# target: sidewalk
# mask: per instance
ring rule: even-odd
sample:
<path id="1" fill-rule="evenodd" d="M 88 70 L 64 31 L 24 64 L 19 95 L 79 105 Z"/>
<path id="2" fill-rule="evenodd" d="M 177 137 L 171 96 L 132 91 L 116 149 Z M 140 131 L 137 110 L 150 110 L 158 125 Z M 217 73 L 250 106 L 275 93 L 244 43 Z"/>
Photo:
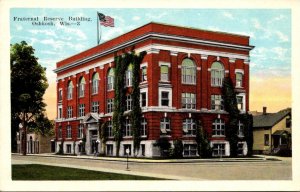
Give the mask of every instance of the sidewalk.
<path id="1" fill-rule="evenodd" d="M 220 162 L 251 162 L 272 161 L 281 161 L 279 157 L 274 156 L 254 155 L 256 156 L 250 158 L 248 157 L 242 158 L 244 157 L 238 158 L 227 158 L 229 157 L 222 158 L 218 158 L 202 159 L 198 158 L 190 159 L 154 159 L 138 158 L 134 158 L 130 157 L 128 158 L 128 162 L 144 163 L 189 163 Z M 87 159 L 94 160 L 113 161 L 126 162 L 127 158 L 125 157 L 101 157 L 85 155 L 78 156 L 68 155 L 58 155 L 50 153 L 45 153 L 41 154 L 27 154 L 27 156 L 36 156 L 45 157 L 66 158 Z M 12 155 L 18 155 L 22 156 L 22 154 L 16 153 L 12 153 Z"/>

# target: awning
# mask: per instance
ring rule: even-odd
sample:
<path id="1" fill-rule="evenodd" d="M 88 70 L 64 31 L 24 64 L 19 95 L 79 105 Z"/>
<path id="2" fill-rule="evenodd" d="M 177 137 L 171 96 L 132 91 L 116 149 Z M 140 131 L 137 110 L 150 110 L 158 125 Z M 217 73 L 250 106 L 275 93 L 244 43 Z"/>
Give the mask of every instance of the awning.
<path id="1" fill-rule="evenodd" d="M 286 135 L 291 134 L 287 131 L 283 130 L 279 130 L 275 131 L 272 135 L 275 136 L 280 136 L 284 134 L 288 134 Z"/>

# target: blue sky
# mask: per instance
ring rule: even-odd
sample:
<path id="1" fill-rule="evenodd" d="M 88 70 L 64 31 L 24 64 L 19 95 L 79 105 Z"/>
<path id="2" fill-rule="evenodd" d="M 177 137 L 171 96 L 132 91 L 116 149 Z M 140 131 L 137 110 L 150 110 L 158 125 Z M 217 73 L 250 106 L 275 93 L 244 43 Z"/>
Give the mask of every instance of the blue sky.
<path id="1" fill-rule="evenodd" d="M 250 44 L 256 47 L 251 51 L 250 64 L 251 76 L 250 78 L 254 87 L 265 78 L 279 79 L 284 78 L 290 78 L 291 74 L 291 10 L 287 9 L 156 9 L 94 9 L 35 9 L 15 8 L 10 10 L 10 33 L 11 37 L 10 41 L 12 44 L 24 40 L 35 48 L 40 63 L 47 68 L 47 74 L 50 83 L 55 81 L 56 75 L 51 71 L 55 68 L 56 62 L 77 53 L 95 46 L 97 42 L 97 21 L 96 12 L 98 11 L 115 19 L 115 27 L 102 27 L 102 42 L 106 41 L 152 21 L 216 31 L 220 31 L 246 35 L 250 36 Z M 89 17 L 93 20 L 89 22 L 81 22 L 79 26 L 62 26 L 57 23 L 56 26 L 32 26 L 31 22 L 17 21 L 13 21 L 13 17 L 37 17 L 41 18 L 45 16 L 50 17 L 63 17 L 66 21 L 69 16 L 78 16 Z M 282 87 L 286 88 L 290 92 L 291 86 L 287 84 L 291 81 L 284 81 Z M 258 81 L 255 85 L 254 80 Z"/>

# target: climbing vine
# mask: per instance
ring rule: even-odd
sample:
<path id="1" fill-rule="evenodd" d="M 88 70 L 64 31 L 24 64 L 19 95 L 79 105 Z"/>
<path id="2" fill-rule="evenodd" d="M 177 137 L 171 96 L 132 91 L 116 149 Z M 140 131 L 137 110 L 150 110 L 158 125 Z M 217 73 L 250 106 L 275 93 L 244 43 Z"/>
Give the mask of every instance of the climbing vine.
<path id="1" fill-rule="evenodd" d="M 105 154 L 105 144 L 107 140 L 107 132 L 106 132 L 108 125 L 108 121 L 105 121 L 105 122 L 100 125 L 102 126 L 99 126 L 99 132 L 101 144 L 101 149 L 102 147 L 100 154 L 103 155 Z"/>
<path id="2" fill-rule="evenodd" d="M 124 85 L 124 79 L 127 68 L 129 64 L 133 64 L 133 80 L 132 111 L 130 115 L 131 119 L 133 133 L 134 145 L 134 150 L 138 149 L 137 145 L 139 145 L 139 131 L 140 125 L 141 111 L 139 103 L 139 65 L 143 58 L 146 53 L 142 52 L 141 54 L 137 55 L 133 52 L 129 53 L 125 53 L 121 55 L 115 57 L 114 60 L 116 66 L 115 71 L 115 79 L 114 83 L 115 91 L 114 105 L 113 120 L 113 130 L 114 136 L 116 143 L 116 156 L 119 156 L 120 143 L 122 139 L 122 131 L 124 126 L 124 122 L 125 118 L 124 119 L 125 103 L 126 93 L 127 89 Z"/>
<path id="3" fill-rule="evenodd" d="M 202 123 L 200 120 L 196 120 L 196 137 L 195 139 L 197 143 L 197 150 L 200 158 L 207 158 L 211 157 L 212 150 L 209 143 L 208 136 L 206 132 L 203 128 Z"/>

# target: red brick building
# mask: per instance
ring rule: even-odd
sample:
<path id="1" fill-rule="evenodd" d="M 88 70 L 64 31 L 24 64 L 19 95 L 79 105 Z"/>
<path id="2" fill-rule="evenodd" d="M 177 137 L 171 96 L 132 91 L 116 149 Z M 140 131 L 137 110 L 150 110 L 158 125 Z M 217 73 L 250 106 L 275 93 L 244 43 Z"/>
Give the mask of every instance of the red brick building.
<path id="1" fill-rule="evenodd" d="M 116 146 L 113 136 L 111 123 L 113 111 L 114 89 L 114 73 L 114 56 L 134 49 L 136 53 L 147 52 L 141 64 L 140 100 L 143 117 L 141 131 L 141 144 L 138 156 L 154 157 L 160 155 L 159 149 L 153 145 L 159 137 L 167 137 L 171 142 L 175 139 L 182 139 L 184 146 L 183 156 L 197 156 L 197 151 L 195 139 L 195 119 L 200 119 L 209 136 L 210 143 L 213 148 L 213 156 L 229 156 L 229 144 L 225 136 L 225 125 L 228 121 L 228 114 L 224 110 L 221 94 L 222 81 L 225 76 L 229 76 L 233 81 L 237 94 L 238 105 L 241 112 L 247 112 L 249 108 L 249 53 L 253 46 L 249 45 L 249 37 L 240 35 L 175 26 L 157 23 L 150 23 L 57 63 L 57 103 L 56 135 L 57 151 L 62 141 L 64 153 L 77 154 L 82 150 L 82 139 L 84 134 L 86 139 L 85 150 L 87 154 L 93 154 L 103 148 L 106 154 L 112 156 L 116 155 Z M 126 148 L 133 149 L 132 133 L 130 120 L 126 119 L 123 139 L 120 146 L 120 156 L 124 155 Z M 108 121 L 107 133 L 109 138 L 105 146 L 100 146 L 98 129 L 99 124 Z M 126 75 L 126 85 L 130 94 L 132 71 L 129 65 Z M 131 98 L 129 93 L 126 97 L 126 114 L 131 108 Z M 247 154 L 247 144 L 243 142 L 238 145 L 242 154 Z M 243 127 L 241 123 L 239 136 L 243 138 Z"/>

